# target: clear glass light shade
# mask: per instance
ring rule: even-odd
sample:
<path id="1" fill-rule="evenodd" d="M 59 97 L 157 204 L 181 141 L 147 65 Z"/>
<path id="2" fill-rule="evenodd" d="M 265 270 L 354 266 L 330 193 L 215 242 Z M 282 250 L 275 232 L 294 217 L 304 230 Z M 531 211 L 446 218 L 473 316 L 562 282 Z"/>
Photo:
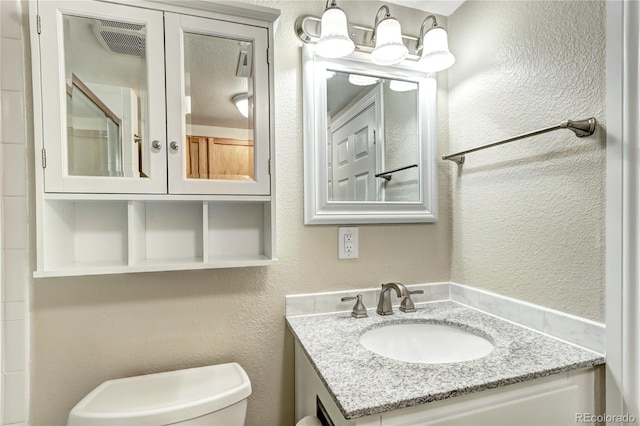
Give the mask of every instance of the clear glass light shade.
<path id="1" fill-rule="evenodd" d="M 399 63 L 407 57 L 408 53 L 407 47 L 403 44 L 400 24 L 395 18 L 386 18 L 379 23 L 376 32 L 376 45 L 374 49 L 371 53 L 371 58 L 374 63 L 381 65 L 391 65 Z"/>
<path id="2" fill-rule="evenodd" d="M 324 11 L 321 20 L 321 33 L 320 40 L 317 42 L 315 51 L 318 55 L 328 58 L 338 58 L 346 56 L 353 52 L 355 45 L 348 34 L 347 19 L 345 13 L 340 9 L 336 7 L 332 7 Z"/>
<path id="3" fill-rule="evenodd" d="M 428 72 L 437 72 L 448 68 L 454 64 L 455 58 L 453 54 L 449 51 L 448 44 L 448 36 L 446 31 L 440 27 L 435 27 L 426 32 L 423 41 L 423 49 L 422 56 L 419 62 L 422 69 Z"/>

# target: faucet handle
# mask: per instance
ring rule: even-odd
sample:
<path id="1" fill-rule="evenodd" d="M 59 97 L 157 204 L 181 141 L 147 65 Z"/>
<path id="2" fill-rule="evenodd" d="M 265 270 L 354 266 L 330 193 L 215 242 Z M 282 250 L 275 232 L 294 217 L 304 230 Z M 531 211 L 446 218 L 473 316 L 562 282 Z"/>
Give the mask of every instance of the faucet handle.
<path id="1" fill-rule="evenodd" d="M 353 308 L 351 315 L 356 318 L 363 318 L 368 316 L 366 308 L 362 301 L 362 294 L 358 294 L 355 296 L 350 296 L 342 297 L 341 300 L 343 302 L 353 300 L 357 300 Z"/>
<path id="2" fill-rule="evenodd" d="M 410 296 L 412 294 L 424 294 L 424 290 L 408 290 L 406 296 L 402 299 L 401 304 L 399 309 L 403 312 L 408 313 L 416 312 L 415 311 L 415 306 Z"/>

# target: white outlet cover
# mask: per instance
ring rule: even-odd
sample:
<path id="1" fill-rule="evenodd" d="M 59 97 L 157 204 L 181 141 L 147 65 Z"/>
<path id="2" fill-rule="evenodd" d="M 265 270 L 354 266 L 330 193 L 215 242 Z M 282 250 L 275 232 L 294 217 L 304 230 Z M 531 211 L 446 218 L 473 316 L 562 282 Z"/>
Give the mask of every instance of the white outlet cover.
<path id="1" fill-rule="evenodd" d="M 338 227 L 338 255 L 339 259 L 354 259 L 358 258 L 358 227 Z"/>

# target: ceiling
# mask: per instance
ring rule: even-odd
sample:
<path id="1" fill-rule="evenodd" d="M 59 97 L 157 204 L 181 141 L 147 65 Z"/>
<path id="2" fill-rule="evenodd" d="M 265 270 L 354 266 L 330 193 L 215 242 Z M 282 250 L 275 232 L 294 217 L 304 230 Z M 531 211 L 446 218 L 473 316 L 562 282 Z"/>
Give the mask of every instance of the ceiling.
<path id="1" fill-rule="evenodd" d="M 440 15 L 447 16 L 451 15 L 465 0 L 385 0 L 386 2 L 404 6 Z"/>

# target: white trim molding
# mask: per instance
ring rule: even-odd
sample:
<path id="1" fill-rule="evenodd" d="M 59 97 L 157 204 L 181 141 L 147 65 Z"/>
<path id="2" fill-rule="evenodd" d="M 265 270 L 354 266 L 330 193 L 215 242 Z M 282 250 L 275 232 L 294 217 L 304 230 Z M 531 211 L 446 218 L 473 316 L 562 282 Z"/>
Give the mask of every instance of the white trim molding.
<path id="1" fill-rule="evenodd" d="M 0 202 L 0 264 L 0 364 L 2 368 L 0 376 L 0 425 L 25 425 L 29 424 L 30 324 L 29 310 L 30 264 L 29 214 L 31 206 L 29 202 L 31 170 L 28 155 L 31 142 L 27 126 L 32 121 L 28 111 L 26 84 L 28 84 L 29 66 L 25 59 L 25 46 L 29 42 L 24 36 L 24 14 L 29 3 L 18 0 L 0 1 L 0 61 L 2 65 L 2 80 L 0 90 L 2 121 L 0 129 Z"/>
<path id="2" fill-rule="evenodd" d="M 606 317 L 607 330 L 606 349 L 607 366 L 606 385 L 607 393 L 606 402 L 608 415 L 633 415 L 638 419 L 640 403 L 640 352 L 637 325 L 639 320 L 638 307 L 640 303 L 638 258 L 639 254 L 640 232 L 638 228 L 638 216 L 640 208 L 640 176 L 638 144 L 640 140 L 640 128 L 638 124 L 640 87 L 638 81 L 640 37 L 640 3 L 632 1 L 611 1 L 607 2 L 607 200 L 606 226 L 607 230 Z M 610 425 L 623 424 L 610 421 Z"/>
<path id="3" fill-rule="evenodd" d="M 415 63 L 406 61 L 392 67 L 370 64 L 368 53 L 356 52 L 344 58 L 330 60 L 318 57 L 312 46 L 305 43 L 302 47 L 303 93 L 304 191 L 304 221 L 306 225 L 433 222 L 437 221 L 437 128 L 436 99 L 437 85 L 435 74 L 425 74 L 418 69 Z M 397 79 L 416 83 L 418 87 L 417 105 L 418 109 L 418 170 L 419 182 L 418 189 L 419 199 L 415 201 L 382 202 L 374 201 L 330 201 L 328 187 L 327 130 L 329 126 L 326 113 L 326 80 L 327 70 L 361 74 L 386 79 Z"/>

